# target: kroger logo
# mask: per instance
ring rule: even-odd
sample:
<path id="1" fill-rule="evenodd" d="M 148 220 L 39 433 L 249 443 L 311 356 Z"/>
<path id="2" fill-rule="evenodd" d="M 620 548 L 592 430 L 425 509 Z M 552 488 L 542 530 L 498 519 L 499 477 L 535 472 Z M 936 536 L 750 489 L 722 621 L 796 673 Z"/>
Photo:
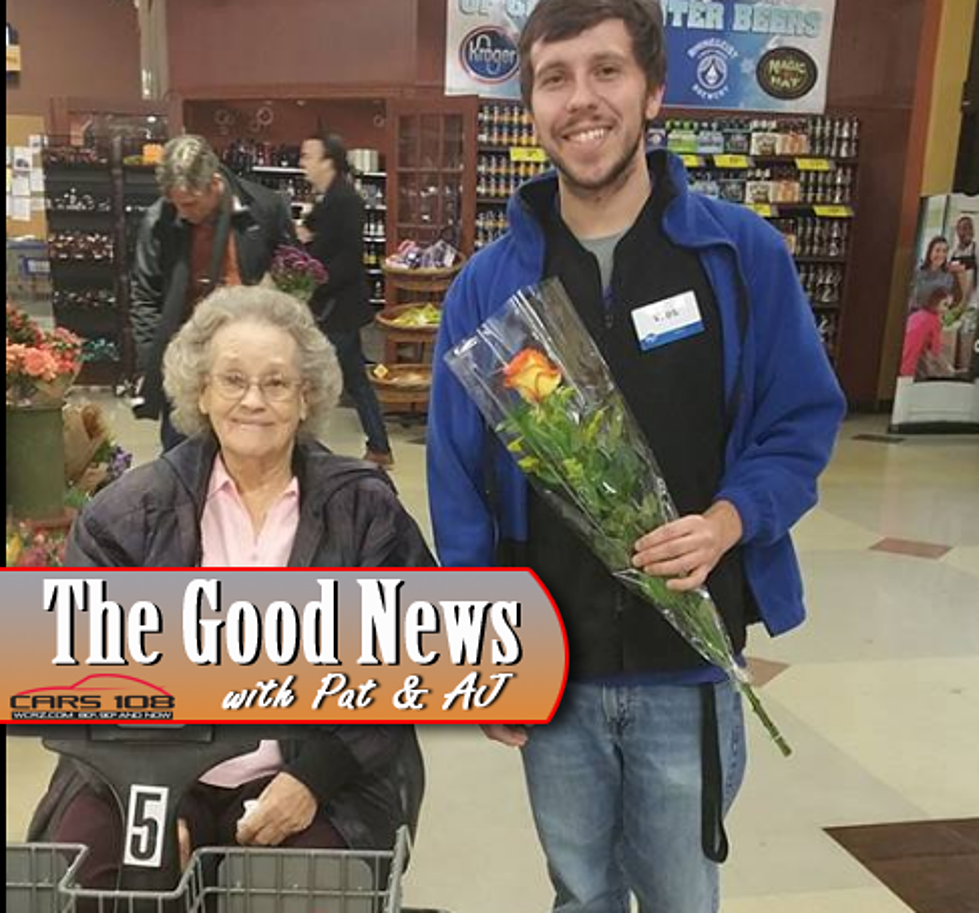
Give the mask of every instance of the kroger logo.
<path id="1" fill-rule="evenodd" d="M 500 26 L 483 26 L 472 31 L 464 38 L 460 47 L 460 59 L 465 70 L 476 80 L 489 83 L 497 83 L 505 81 L 515 73 L 519 64 L 517 48 L 509 34 Z"/>

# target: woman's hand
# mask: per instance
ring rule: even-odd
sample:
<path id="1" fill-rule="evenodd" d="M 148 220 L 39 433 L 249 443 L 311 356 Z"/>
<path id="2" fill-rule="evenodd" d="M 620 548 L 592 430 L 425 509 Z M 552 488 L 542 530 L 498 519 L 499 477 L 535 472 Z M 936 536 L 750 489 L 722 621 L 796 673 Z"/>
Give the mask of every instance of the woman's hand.
<path id="1" fill-rule="evenodd" d="M 312 824 L 319 803 L 308 787 L 289 773 L 279 772 L 259 796 L 257 805 L 238 824 L 236 838 L 239 845 L 277 846 L 290 836 L 303 831 Z"/>
<path id="2" fill-rule="evenodd" d="M 180 868 L 182 872 L 187 868 L 192 852 L 192 844 L 189 829 L 185 818 L 179 818 L 177 826 L 178 832 L 178 841 Z"/>

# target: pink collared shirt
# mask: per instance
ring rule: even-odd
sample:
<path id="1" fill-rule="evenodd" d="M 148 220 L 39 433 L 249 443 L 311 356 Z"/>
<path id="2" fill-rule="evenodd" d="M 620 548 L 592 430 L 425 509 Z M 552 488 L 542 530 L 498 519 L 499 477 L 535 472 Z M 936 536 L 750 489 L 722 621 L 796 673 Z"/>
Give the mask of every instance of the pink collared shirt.
<path id="1" fill-rule="evenodd" d="M 202 544 L 202 566 L 235 567 L 283 567 L 287 565 L 299 524 L 299 492 L 297 479 L 293 477 L 285 491 L 271 507 L 260 532 L 255 536 L 249 514 L 220 456 L 215 459 L 209 483 L 201 524 Z"/>
<path id="2" fill-rule="evenodd" d="M 286 566 L 299 525 L 299 498 L 298 481 L 294 476 L 288 487 L 272 506 L 258 535 L 254 534 L 250 517 L 220 456 L 215 461 L 210 480 L 201 524 L 203 556 L 201 566 L 220 566 L 229 567 Z M 262 740 L 256 751 L 230 759 L 212 768 L 200 777 L 200 781 L 215 786 L 232 788 L 279 771 L 282 765 L 282 753 L 276 740 Z"/>

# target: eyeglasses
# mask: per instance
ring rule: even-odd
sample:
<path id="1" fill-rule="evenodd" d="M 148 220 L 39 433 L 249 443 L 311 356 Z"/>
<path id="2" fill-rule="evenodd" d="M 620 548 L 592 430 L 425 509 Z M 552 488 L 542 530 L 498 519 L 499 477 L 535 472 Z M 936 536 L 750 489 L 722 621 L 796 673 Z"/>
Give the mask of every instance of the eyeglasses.
<path id="1" fill-rule="evenodd" d="M 264 399 L 268 402 L 284 402 L 290 400 L 302 385 L 302 381 L 278 375 L 274 375 L 258 378 L 250 378 L 239 372 L 228 372 L 208 376 L 219 396 L 231 401 L 237 401 L 243 399 L 253 384 L 257 385 Z"/>

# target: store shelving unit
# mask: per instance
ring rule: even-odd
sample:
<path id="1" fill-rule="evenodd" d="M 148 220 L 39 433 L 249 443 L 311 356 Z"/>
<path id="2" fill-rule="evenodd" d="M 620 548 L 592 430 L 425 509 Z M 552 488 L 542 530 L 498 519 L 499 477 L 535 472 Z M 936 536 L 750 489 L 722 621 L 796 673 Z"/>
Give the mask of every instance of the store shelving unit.
<path id="1" fill-rule="evenodd" d="M 681 156 L 688 171 L 692 190 L 750 207 L 781 231 L 793 256 L 829 356 L 836 357 L 846 301 L 847 267 L 852 222 L 855 217 L 860 123 L 854 118 L 813 117 L 769 118 L 720 117 L 707 114 L 650 125 L 647 136 L 650 146 L 667 148 Z M 529 117 L 518 103 L 494 102 L 481 104 L 477 118 L 478 138 L 476 248 L 490 242 L 507 230 L 506 207 L 515 188 L 548 164 L 542 150 L 538 150 Z"/>
<path id="2" fill-rule="evenodd" d="M 115 387 L 131 376 L 133 368 L 126 287 L 125 252 L 126 238 L 122 207 L 120 143 L 81 147 L 49 141 L 43 152 L 53 312 L 56 324 L 70 330 L 83 338 L 83 365 L 78 384 Z"/>

